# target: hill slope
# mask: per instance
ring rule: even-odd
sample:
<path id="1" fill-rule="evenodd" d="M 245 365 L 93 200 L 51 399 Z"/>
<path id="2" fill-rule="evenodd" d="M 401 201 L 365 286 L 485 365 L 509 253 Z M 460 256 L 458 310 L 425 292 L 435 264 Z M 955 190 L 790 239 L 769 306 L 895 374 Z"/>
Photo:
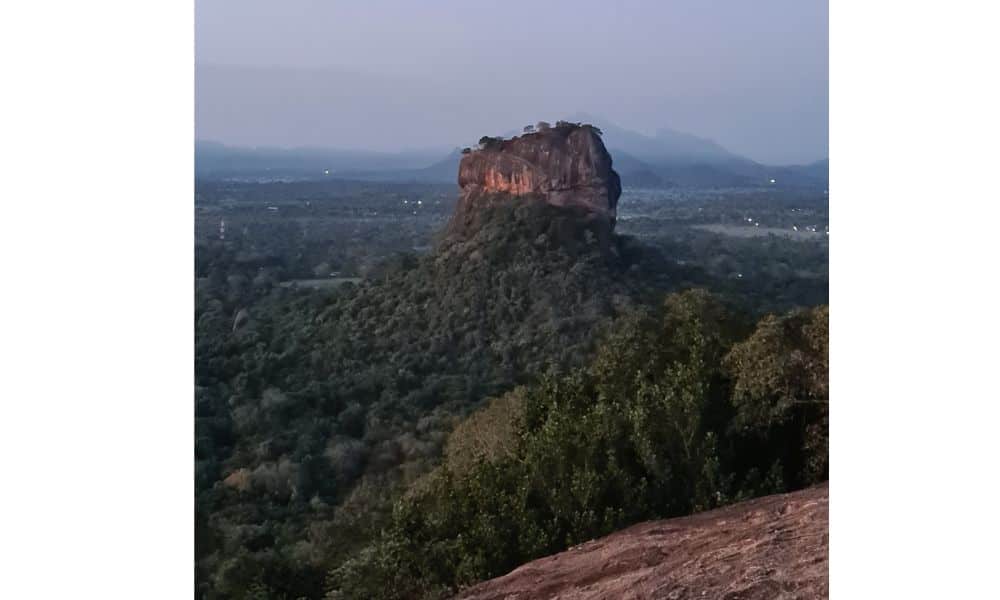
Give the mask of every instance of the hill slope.
<path id="1" fill-rule="evenodd" d="M 503 576 L 480 584 L 457 596 L 462 600 L 670 598 L 675 600 L 713 598 L 749 600 L 826 598 L 829 594 L 828 565 L 828 484 L 791 493 L 769 496 L 686 517 L 643 523 L 552 556 L 532 561 Z"/>
<path id="2" fill-rule="evenodd" d="M 558 207 L 526 197 L 483 209 L 476 219 L 478 227 L 463 237 L 442 240 L 431 254 L 391 261 L 365 281 L 324 292 L 280 288 L 245 310 L 246 322 L 234 328 L 233 311 L 223 303 L 227 281 L 206 281 L 198 290 L 196 321 L 196 459 L 198 583 L 202 599 L 242 597 L 253 573 L 270 588 L 295 597 L 321 597 L 326 572 L 366 540 L 396 494 L 433 466 L 452 422 L 483 399 L 503 392 L 553 367 L 578 365 L 590 356 L 597 335 L 617 317 L 677 284 L 661 255 L 622 236 L 609 235 L 603 222 L 583 219 L 577 207 Z M 291 557 L 287 550 L 300 542 L 311 550 Z"/>

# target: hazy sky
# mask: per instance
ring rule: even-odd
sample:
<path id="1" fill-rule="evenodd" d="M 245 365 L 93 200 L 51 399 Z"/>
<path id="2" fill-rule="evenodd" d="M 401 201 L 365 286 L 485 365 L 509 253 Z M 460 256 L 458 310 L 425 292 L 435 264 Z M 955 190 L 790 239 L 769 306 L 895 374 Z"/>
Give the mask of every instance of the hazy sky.
<path id="1" fill-rule="evenodd" d="M 551 120 L 581 112 L 599 115 L 626 128 L 649 134 L 665 127 L 710 138 L 735 152 L 768 164 L 804 163 L 828 156 L 828 4 L 826 0 L 575 0 L 571 1 L 475 0 L 196 0 L 196 112 L 198 137 L 243 145 L 305 145 L 385 150 L 472 144 L 481 134 L 506 132 L 540 119 Z"/>

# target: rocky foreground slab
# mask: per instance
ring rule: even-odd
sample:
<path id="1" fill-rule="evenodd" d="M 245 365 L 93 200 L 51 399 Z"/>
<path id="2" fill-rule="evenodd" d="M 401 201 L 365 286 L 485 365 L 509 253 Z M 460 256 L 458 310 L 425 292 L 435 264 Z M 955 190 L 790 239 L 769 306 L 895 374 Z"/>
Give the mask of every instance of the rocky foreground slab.
<path id="1" fill-rule="evenodd" d="M 828 484 L 791 493 L 769 496 L 682 518 L 642 523 L 608 536 L 526 564 L 505 575 L 470 588 L 457 597 L 463 600 L 598 599 L 669 599 L 780 600 L 828 598 L 829 592 L 828 567 Z"/>

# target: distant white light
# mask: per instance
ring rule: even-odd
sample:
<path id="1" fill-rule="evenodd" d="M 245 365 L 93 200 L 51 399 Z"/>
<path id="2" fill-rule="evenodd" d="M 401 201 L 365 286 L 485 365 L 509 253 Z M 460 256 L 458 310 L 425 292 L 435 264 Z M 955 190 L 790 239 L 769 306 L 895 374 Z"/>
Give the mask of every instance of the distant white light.
<path id="1" fill-rule="evenodd" d="M 417 203 L 418 205 L 422 205 L 422 200 L 418 200 Z"/>
<path id="2" fill-rule="evenodd" d="M 776 180 L 772 178 L 771 180 L 770 178 L 770 183 L 773 184 L 777 183 L 776 182 Z"/>
<path id="3" fill-rule="evenodd" d="M 408 204 L 408 200 L 404 199 L 403 202 L 404 204 Z"/>
<path id="4" fill-rule="evenodd" d="M 327 170 L 324 170 L 324 174 L 327 175 L 331 174 L 330 173 L 329 169 L 325 169 Z"/>
<path id="5" fill-rule="evenodd" d="M 798 230 L 797 226 L 793 226 L 793 230 L 795 231 L 799 231 Z"/>

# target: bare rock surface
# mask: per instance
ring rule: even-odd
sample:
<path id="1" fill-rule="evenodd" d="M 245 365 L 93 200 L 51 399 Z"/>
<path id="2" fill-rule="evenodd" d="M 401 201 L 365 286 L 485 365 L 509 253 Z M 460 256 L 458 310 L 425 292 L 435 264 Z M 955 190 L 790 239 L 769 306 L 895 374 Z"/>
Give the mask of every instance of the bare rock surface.
<path id="1" fill-rule="evenodd" d="M 504 576 L 478 584 L 457 596 L 462 600 L 595 599 L 663 599 L 782 600 L 827 598 L 829 594 L 828 563 L 828 484 L 791 493 L 768 496 L 685 517 L 638 524 L 608 536 L 526 564 Z"/>
<path id="2" fill-rule="evenodd" d="M 621 185 L 619 176 L 612 168 L 612 160 L 596 129 L 587 125 L 568 124 L 505 140 L 494 138 L 483 144 L 482 148 L 464 155 L 459 166 L 458 183 L 461 189 L 461 196 L 450 228 L 452 232 L 460 232 L 474 225 L 476 213 L 497 203 L 531 199 L 543 201 L 554 206 L 579 208 L 593 216 L 614 222 Z"/>

